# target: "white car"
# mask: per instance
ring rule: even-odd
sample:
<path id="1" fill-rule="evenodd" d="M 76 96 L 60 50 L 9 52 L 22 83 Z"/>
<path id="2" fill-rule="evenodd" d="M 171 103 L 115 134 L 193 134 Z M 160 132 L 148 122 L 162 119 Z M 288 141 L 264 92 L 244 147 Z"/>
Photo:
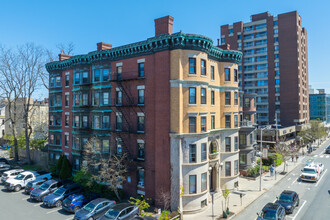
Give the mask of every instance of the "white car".
<path id="1" fill-rule="evenodd" d="M 49 180 L 52 177 L 50 172 L 42 171 L 43 172 L 29 171 L 24 171 L 16 176 L 15 178 L 9 179 L 5 182 L 5 188 L 10 191 L 16 191 L 16 192 L 26 187 L 27 183 L 34 180 L 39 179 Z"/>
<path id="2" fill-rule="evenodd" d="M 300 180 L 307 181 L 316 182 L 320 179 L 321 173 L 322 173 L 324 169 L 324 165 L 322 163 L 318 163 L 312 162 L 312 163 L 305 164 L 307 165 L 302 169 L 302 173 L 300 177 L 302 179 Z"/>
<path id="3" fill-rule="evenodd" d="M 8 180 L 11 179 L 15 178 L 17 175 L 24 171 L 23 169 L 14 169 L 16 170 L 11 170 L 4 172 L 1 178 L 1 182 L 4 183 Z"/>

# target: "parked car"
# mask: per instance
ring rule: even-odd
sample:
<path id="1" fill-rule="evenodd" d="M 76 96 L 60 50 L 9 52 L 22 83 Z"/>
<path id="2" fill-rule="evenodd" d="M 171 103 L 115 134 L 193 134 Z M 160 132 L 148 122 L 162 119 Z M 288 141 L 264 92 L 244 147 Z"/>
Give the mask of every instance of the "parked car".
<path id="1" fill-rule="evenodd" d="M 91 201 L 99 197 L 98 195 L 94 194 L 74 194 L 69 196 L 65 199 L 64 200 L 62 204 L 62 208 L 67 211 L 70 212 L 76 213 L 79 209 Z"/>
<path id="2" fill-rule="evenodd" d="M 75 213 L 74 218 L 74 220 L 85 220 L 96 219 L 104 215 L 104 213 L 108 211 L 110 208 L 116 204 L 116 202 L 114 201 L 102 198 L 99 198 L 92 201 L 85 205 L 85 206 Z"/>
<path id="3" fill-rule="evenodd" d="M 2 157 L 0 159 L 0 163 L 5 164 L 9 164 L 9 162 L 6 158 Z"/>
<path id="4" fill-rule="evenodd" d="M 13 170 L 9 170 L 4 172 L 1 178 L 1 182 L 4 183 L 8 180 L 15 178 L 16 176 L 24 171 L 23 169 L 15 169 Z"/>
<path id="5" fill-rule="evenodd" d="M 81 192 L 82 191 L 82 187 L 79 185 L 74 183 L 72 184 L 67 184 L 60 187 L 54 192 L 46 196 L 43 201 L 44 206 L 51 207 L 59 207 L 62 205 L 62 201 L 67 197 L 72 194 Z"/>
<path id="6" fill-rule="evenodd" d="M 137 216 L 132 219 L 133 220 L 158 220 L 158 218 L 150 216 L 142 216 L 144 217 L 140 216 Z"/>
<path id="7" fill-rule="evenodd" d="M 105 213 L 103 217 L 100 218 L 100 220 L 128 220 L 132 219 L 139 214 L 139 211 L 138 206 L 128 203 L 124 203 L 122 204 L 118 204 L 112 207 Z"/>
<path id="8" fill-rule="evenodd" d="M 17 192 L 26 187 L 27 183 L 34 180 L 39 179 L 49 180 L 52 177 L 50 172 L 43 171 L 39 172 L 33 171 L 24 171 L 15 177 L 15 178 L 7 180 L 5 184 L 5 188 L 8 190 Z"/>
<path id="9" fill-rule="evenodd" d="M 48 194 L 52 193 L 61 186 L 63 185 L 63 183 L 59 181 L 51 179 L 43 183 L 40 187 L 33 190 L 32 191 L 30 195 L 30 199 L 32 200 L 43 201 L 43 200 Z"/>
<path id="10" fill-rule="evenodd" d="M 301 180 L 305 181 L 309 181 L 316 182 L 320 179 L 321 173 L 322 173 L 324 169 L 324 165 L 321 163 L 317 163 L 313 162 L 311 163 L 307 163 L 305 167 L 301 170 L 302 172 L 301 177 L 300 175 Z"/>
<path id="11" fill-rule="evenodd" d="M 2 176 L 4 172 L 11 170 L 18 169 L 22 169 L 22 168 L 18 166 L 14 166 L 7 164 L 2 164 L 2 166 L 0 166 L 0 177 Z"/>
<path id="12" fill-rule="evenodd" d="M 296 192 L 287 190 L 284 190 L 277 199 L 276 203 L 277 203 L 283 206 L 284 207 L 287 214 L 292 213 L 293 213 L 295 207 L 298 207 L 299 205 L 300 199 L 299 201 L 299 196 Z"/>
<path id="13" fill-rule="evenodd" d="M 284 220 L 286 215 L 284 207 L 279 204 L 275 203 L 267 203 L 262 210 L 260 214 L 257 213 L 258 217 L 257 220 Z"/>
<path id="14" fill-rule="evenodd" d="M 1 146 L 1 149 L 4 150 L 8 150 L 12 147 L 9 145 L 5 144 Z"/>
<path id="15" fill-rule="evenodd" d="M 25 193 L 29 195 L 33 189 L 39 188 L 46 180 L 42 179 L 38 179 L 28 182 L 25 188 Z"/>
<path id="16" fill-rule="evenodd" d="M 326 155 L 327 154 L 330 154 L 330 146 L 328 146 L 325 150 Z"/>

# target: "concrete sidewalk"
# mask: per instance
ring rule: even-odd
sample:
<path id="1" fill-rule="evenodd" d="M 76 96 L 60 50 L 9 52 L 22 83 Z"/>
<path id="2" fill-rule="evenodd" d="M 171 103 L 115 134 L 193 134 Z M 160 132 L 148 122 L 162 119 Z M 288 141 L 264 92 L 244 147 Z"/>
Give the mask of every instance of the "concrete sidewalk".
<path id="1" fill-rule="evenodd" d="M 295 168 L 304 161 L 305 158 L 309 158 L 309 156 L 306 152 L 304 156 L 300 155 L 297 162 L 295 158 L 293 163 L 291 160 L 287 162 L 286 171 L 287 172 L 285 175 L 279 174 L 283 171 L 284 163 L 277 167 L 276 168 L 276 181 L 274 176 L 270 176 L 270 171 L 262 175 L 262 189 L 263 190 L 259 191 L 259 187 L 260 179 L 259 177 L 254 180 L 247 179 L 241 177 L 239 180 L 239 186 L 238 190 L 230 193 L 229 198 L 229 210 L 237 215 L 243 210 L 250 204 L 263 194 L 269 190 L 283 178 L 287 175 Z M 224 199 L 225 198 L 221 197 L 214 202 L 213 211 L 214 209 L 214 216 L 212 216 L 212 204 L 210 200 L 208 207 L 205 211 L 195 214 L 185 214 L 183 217 L 184 220 L 191 220 L 195 219 L 202 220 L 219 219 L 220 216 L 222 216 L 222 202 L 224 206 Z M 242 199 L 240 197 L 240 193 L 244 193 Z M 319 145 L 321 146 L 324 142 L 328 140 L 327 139 Z"/>

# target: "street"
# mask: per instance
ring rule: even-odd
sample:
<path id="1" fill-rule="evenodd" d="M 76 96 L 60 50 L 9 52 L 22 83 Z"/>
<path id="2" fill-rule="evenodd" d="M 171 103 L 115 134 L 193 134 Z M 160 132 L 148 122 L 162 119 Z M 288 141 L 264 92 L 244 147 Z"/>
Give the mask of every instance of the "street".
<path id="1" fill-rule="evenodd" d="M 286 216 L 287 220 L 309 220 L 314 219 L 321 220 L 325 220 L 329 219 L 330 197 L 329 187 L 330 185 L 330 155 L 324 154 L 324 149 L 330 144 L 330 140 L 325 141 L 319 148 L 310 155 L 306 155 L 303 161 L 290 173 L 280 181 L 272 188 L 261 196 L 246 208 L 238 215 L 233 219 L 238 220 L 256 219 L 257 215 L 262 209 L 267 202 L 274 202 L 283 190 L 291 190 L 295 191 L 299 194 L 300 200 L 299 207 L 296 208 L 293 213 Z M 316 162 L 324 163 L 324 171 L 320 179 L 317 183 L 305 182 L 300 181 L 299 177 L 306 160 L 310 158 L 314 158 Z"/>

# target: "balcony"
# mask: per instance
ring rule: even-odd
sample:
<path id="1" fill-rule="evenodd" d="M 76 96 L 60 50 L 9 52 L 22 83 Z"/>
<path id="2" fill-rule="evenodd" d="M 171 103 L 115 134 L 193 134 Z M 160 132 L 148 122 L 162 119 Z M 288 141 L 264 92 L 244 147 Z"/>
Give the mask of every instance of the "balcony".
<path id="1" fill-rule="evenodd" d="M 240 122 L 240 127 L 252 127 L 253 125 L 252 121 L 249 121 L 245 120 Z"/>
<path id="2" fill-rule="evenodd" d="M 209 154 L 209 160 L 214 160 L 218 159 L 219 153 L 220 152 L 215 151 L 214 152 Z"/>

